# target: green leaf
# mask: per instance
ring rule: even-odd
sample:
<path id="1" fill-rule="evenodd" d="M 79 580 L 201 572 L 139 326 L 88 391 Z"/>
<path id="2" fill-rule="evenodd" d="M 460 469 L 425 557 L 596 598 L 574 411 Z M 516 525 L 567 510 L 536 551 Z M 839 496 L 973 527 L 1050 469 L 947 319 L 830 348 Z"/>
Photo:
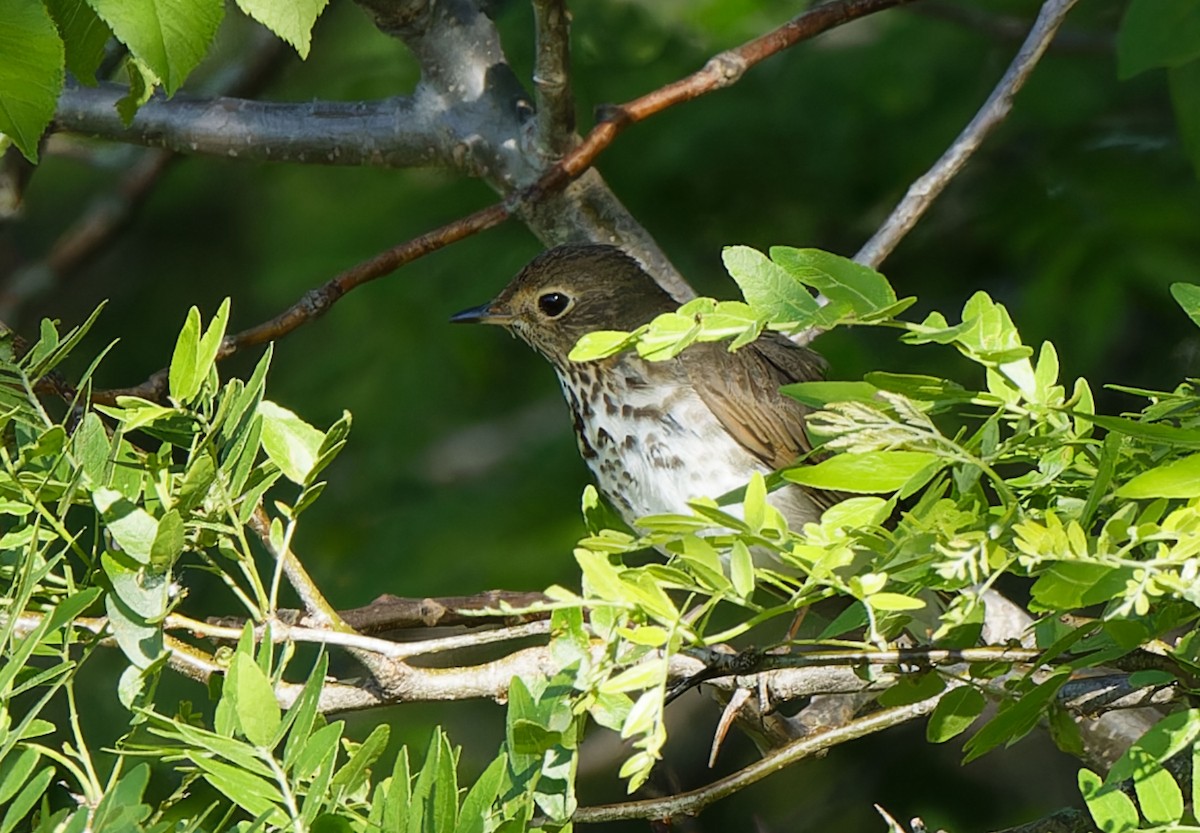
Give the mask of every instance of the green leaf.
<path id="1" fill-rule="evenodd" d="M 151 567 L 161 571 L 169 569 L 178 557 L 182 553 L 185 541 L 185 529 L 183 520 L 176 509 L 171 509 L 159 519 L 156 533 L 151 546 L 149 557 Z"/>
<path id="2" fill-rule="evenodd" d="M 106 527 L 123 552 L 141 564 L 149 564 L 151 553 L 158 529 L 158 522 L 143 509 L 135 505 L 124 497 L 121 493 L 112 489 L 102 488 L 94 491 L 92 496 L 93 502 L 104 521 Z"/>
<path id="3" fill-rule="evenodd" d="M 1130 568 L 1116 568 L 1103 565 L 1073 561 L 1060 561 L 1052 564 L 1038 578 L 1031 589 L 1032 598 L 1043 610 L 1056 611 L 1069 610 L 1106 602 L 1122 593 L 1131 575 Z"/>
<path id="4" fill-rule="evenodd" d="M 101 554 L 101 564 L 113 587 L 113 591 L 123 604 L 139 617 L 148 623 L 160 619 L 167 611 L 169 583 L 167 574 L 149 572 L 136 562 L 120 554 L 114 554 L 107 551 Z"/>
<path id="5" fill-rule="evenodd" d="M 1134 787 L 1143 816 L 1149 824 L 1162 825 L 1173 824 L 1182 818 L 1184 808 L 1182 792 L 1172 775 L 1160 765 L 1147 762 L 1134 777 Z"/>
<path id="6" fill-rule="evenodd" d="M 785 385 L 780 389 L 782 393 L 814 409 L 821 409 L 834 402 L 861 402 L 879 405 L 878 393 L 879 389 L 874 385 L 864 381 L 814 381 Z"/>
<path id="7" fill-rule="evenodd" d="M 312 733 L 319 703 L 320 696 L 328 666 L 328 655 L 322 652 L 301 691 L 282 722 L 281 728 L 288 728 L 288 734 L 283 755 L 283 763 L 285 770 L 290 769 L 303 744 Z M 272 743 L 272 747 L 278 743 L 277 739 Z"/>
<path id="8" fill-rule="evenodd" d="M 172 95 L 205 55 L 223 15 L 224 5 L 221 0 L 89 0 L 91 6 L 137 59 L 145 63 L 163 83 L 168 95 Z"/>
<path id="9" fill-rule="evenodd" d="M 130 127 L 138 111 L 151 97 L 154 91 L 161 83 L 160 79 L 146 63 L 135 57 L 128 57 L 125 62 L 126 74 L 129 80 L 128 91 L 116 104 L 116 109 L 125 126 Z"/>
<path id="10" fill-rule="evenodd" d="M 754 581 L 753 560 L 749 548 L 740 540 L 735 540 L 730 552 L 730 580 L 736 593 L 743 599 L 748 599 L 754 590 Z"/>
<path id="11" fill-rule="evenodd" d="M 925 452 L 903 451 L 876 451 L 854 454 L 850 453 L 838 454 L 813 465 L 805 465 L 785 470 L 781 474 L 788 481 L 816 488 L 859 493 L 881 493 L 898 491 L 915 475 L 929 467 L 944 462 L 936 455 Z"/>
<path id="12" fill-rule="evenodd" d="M 507 757 L 503 753 L 490 763 L 464 797 L 454 833 L 482 833 L 489 828 L 487 822 L 492 806 L 495 802 L 503 785 L 507 767 Z"/>
<path id="13" fill-rule="evenodd" d="M 367 738 L 354 752 L 346 763 L 332 779 L 332 786 L 343 788 L 347 793 L 354 793 L 369 777 L 371 765 L 380 757 L 387 745 L 390 729 L 387 724 L 378 724 L 372 731 Z"/>
<path id="14" fill-rule="evenodd" d="M 1118 497 L 1133 499 L 1158 498 L 1191 498 L 1200 496 L 1200 452 L 1150 469 L 1136 476 L 1115 491 Z"/>
<path id="15" fill-rule="evenodd" d="M 200 314 L 197 307 L 193 306 L 188 310 L 184 324 L 179 333 L 169 369 L 169 390 L 171 398 L 180 403 L 188 402 L 198 393 L 204 378 L 197 372 L 197 358 L 199 349 L 200 329 Z"/>
<path id="16" fill-rule="evenodd" d="M 267 677 L 251 657 L 240 652 L 234 658 L 237 665 L 235 704 L 239 724 L 248 741 L 258 747 L 269 748 L 275 741 L 281 718 L 280 709 L 270 682 Z"/>
<path id="17" fill-rule="evenodd" d="M 576 362 L 584 362 L 607 357 L 623 351 L 632 345 L 633 339 L 630 333 L 619 331 L 599 330 L 584 334 L 571 350 L 568 356 L 569 360 Z"/>
<path id="18" fill-rule="evenodd" d="M 1131 799 L 1118 789 L 1104 785 L 1102 779 L 1095 773 L 1083 767 L 1078 774 L 1079 789 L 1093 819 L 1103 833 L 1122 833 L 1138 829 L 1139 819 L 1136 807 Z"/>
<path id="19" fill-rule="evenodd" d="M 1163 423 L 1143 422 L 1127 418 L 1085 413 L 1080 411 L 1071 411 L 1072 416 L 1077 417 L 1114 432 L 1144 440 L 1192 448 L 1200 446 L 1200 430 L 1177 427 Z"/>
<path id="20" fill-rule="evenodd" d="M 337 751 L 337 745 L 344 727 L 343 721 L 337 721 L 320 728 L 311 734 L 297 755 L 293 772 L 296 778 L 304 779 L 311 778 L 313 774 L 321 765 L 334 757 Z"/>
<path id="21" fill-rule="evenodd" d="M 1174 112 L 1183 149 L 1190 160 L 1195 174 L 1200 178 L 1200 60 L 1195 60 L 1169 70 L 1168 79 Z M 1196 323 L 1200 324 L 1196 314 L 1195 295 L 1193 294 L 1189 314 Z M 1173 285 L 1172 294 L 1183 304 Z M 1181 286 L 1193 286 L 1193 293 L 1200 291 L 1193 285 L 1184 284 Z"/>
<path id="22" fill-rule="evenodd" d="M 817 249 L 802 249 L 780 246 L 770 248 L 771 259 L 799 281 L 819 291 L 832 303 L 844 302 L 859 317 L 867 317 L 897 303 L 895 292 L 886 279 L 872 268 L 843 257 Z"/>
<path id="23" fill-rule="evenodd" d="M 722 257 L 725 267 L 739 286 L 747 302 L 758 312 L 764 314 L 773 322 L 805 324 L 812 321 L 820 308 L 815 299 L 806 288 L 764 254 L 748 246 L 730 246 L 723 250 Z"/>
<path id="24" fill-rule="evenodd" d="M 927 605 L 923 600 L 897 593 L 889 592 L 880 592 L 866 596 L 865 601 L 871 608 L 881 611 L 903 611 L 923 609 Z"/>
<path id="25" fill-rule="evenodd" d="M 1070 669 L 1060 669 L 1034 688 L 1015 699 L 1004 703 L 996 715 L 964 744 L 964 763 L 974 760 L 1002 743 L 1010 746 L 1036 726 L 1044 708 L 1070 676 Z"/>
<path id="26" fill-rule="evenodd" d="M 149 623 L 146 619 L 130 609 L 114 594 L 105 595 L 105 603 L 109 626 L 120 648 L 133 665 L 139 669 L 147 668 L 163 653 L 163 635 L 160 627 Z"/>
<path id="27" fill-rule="evenodd" d="M 286 42 L 294 47 L 301 58 L 306 58 L 309 52 L 312 28 L 327 4 L 328 0 L 238 0 L 238 5 L 246 14 L 265 26 Z"/>
<path id="28" fill-rule="evenodd" d="M 103 423 L 96 413 L 89 411 L 84 416 L 72 437 L 72 452 L 78 464 L 91 482 L 93 488 L 107 485 L 104 479 L 111 448 Z"/>
<path id="29" fill-rule="evenodd" d="M 218 791 L 253 816 L 266 813 L 271 824 L 283 828 L 288 826 L 288 818 L 282 807 L 283 798 L 276 785 L 259 776 L 235 766 L 203 756 L 197 756 L 192 759 L 202 772 L 205 779 Z"/>
<path id="30" fill-rule="evenodd" d="M 88 85 L 96 85 L 95 72 L 104 56 L 107 43 L 112 34 L 108 27 L 96 14 L 85 0 L 46 0 L 46 6 L 58 27 L 65 45 L 66 69 L 81 82 Z"/>
<path id="31" fill-rule="evenodd" d="M 288 479 L 299 485 L 304 485 L 309 474 L 313 469 L 320 455 L 320 451 L 325 435 L 292 412 L 268 400 L 263 400 L 258 405 L 258 412 L 262 417 L 261 446 L 268 456 L 283 472 Z"/>
<path id="32" fill-rule="evenodd" d="M 1106 784 L 1117 785 L 1128 779 L 1138 777 L 1138 772 L 1144 770 L 1148 764 L 1161 764 L 1183 751 L 1200 737 L 1200 709 L 1193 708 L 1178 711 L 1163 718 L 1147 731 L 1114 763 L 1105 780 Z"/>
<path id="33" fill-rule="evenodd" d="M 8 802 L 23 786 L 33 772 L 41 756 L 38 750 L 26 747 L 22 747 L 6 755 L 0 762 L 0 807 Z"/>
<path id="34" fill-rule="evenodd" d="M 1131 0 L 1119 27 L 1117 39 L 1117 61 L 1119 78 L 1126 79 L 1152 68 L 1178 66 L 1200 57 L 1200 6 L 1193 0 Z"/>
<path id="35" fill-rule="evenodd" d="M 903 374 L 880 371 L 866 373 L 865 378 L 866 382 L 880 389 L 901 394 L 911 399 L 922 401 L 931 401 L 947 403 L 968 402 L 972 400 L 975 394 L 955 382 L 938 377 L 916 374 Z"/>
<path id="36" fill-rule="evenodd" d="M 28 160 L 37 163 L 39 138 L 51 120 L 64 79 L 65 48 L 52 19 L 40 0 L 0 0 L 0 88 L 0 132 L 10 137 Z"/>
<path id="37" fill-rule="evenodd" d="M 1189 283 L 1177 282 L 1170 285 L 1171 295 L 1194 323 L 1200 326 L 1200 286 Z"/>
<path id="38" fill-rule="evenodd" d="M 926 732 L 927 740 L 933 743 L 942 743 L 955 737 L 967 729 L 981 714 L 986 704 L 986 699 L 978 690 L 970 686 L 961 686 L 948 692 L 937 704 L 929 719 Z"/>
<path id="39" fill-rule="evenodd" d="M 10 833 L 16 826 L 29 813 L 42 797 L 51 783 L 55 773 L 55 767 L 47 766 L 38 772 L 23 788 L 12 801 L 0 822 L 0 833 Z"/>

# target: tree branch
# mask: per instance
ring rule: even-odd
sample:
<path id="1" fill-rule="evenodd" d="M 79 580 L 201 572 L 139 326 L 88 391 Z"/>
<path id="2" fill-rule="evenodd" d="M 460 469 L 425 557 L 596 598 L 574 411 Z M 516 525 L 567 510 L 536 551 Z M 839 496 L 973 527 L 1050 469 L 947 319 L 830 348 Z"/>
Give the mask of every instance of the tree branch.
<path id="1" fill-rule="evenodd" d="M 571 817 L 574 823 L 594 823 L 633 819 L 667 819 L 682 816 L 694 816 L 710 804 L 729 796 L 801 760 L 843 743 L 863 737 L 926 715 L 936 706 L 944 693 L 917 703 L 885 709 L 815 736 L 801 738 L 765 756 L 760 760 L 725 778 L 720 779 L 702 788 L 676 794 L 668 797 L 581 808 Z"/>
<path id="2" fill-rule="evenodd" d="M 440 104 L 417 97 L 397 97 L 378 101 L 289 103 L 223 97 L 198 99 L 180 94 L 169 100 L 157 93 L 138 112 L 130 125 L 125 126 L 114 105 L 128 92 L 125 87 L 107 83 L 91 89 L 69 81 L 60 97 L 52 130 L 170 150 L 178 153 L 201 154 L 252 161 L 307 162 L 335 165 L 457 168 L 459 160 L 435 116 Z"/>
<path id="3" fill-rule="evenodd" d="M 856 261 L 877 268 L 912 228 L 949 183 L 962 169 L 970 157 L 1011 111 L 1013 99 L 1047 49 L 1056 32 L 1076 0 L 1046 0 L 1032 29 L 1004 75 L 976 115 L 929 171 L 910 186 L 905 196 L 885 222 L 855 256 Z"/>
<path id="4" fill-rule="evenodd" d="M 667 108 L 734 83 L 747 68 L 788 47 L 857 18 L 901 4 L 911 0 L 839 0 L 811 10 L 775 30 L 711 59 L 703 70 L 611 110 L 609 119 L 596 127 L 583 143 L 534 181 L 502 203 L 485 208 L 383 252 L 340 273 L 271 320 L 226 338 L 217 358 L 225 358 L 246 347 L 275 340 L 325 314 L 346 292 L 386 275 L 405 264 L 466 237 L 495 226 L 517 213 L 544 238 L 556 243 L 590 238 L 604 229 L 621 228 L 624 242 L 640 232 L 646 239 L 635 251 L 667 289 L 680 298 L 690 297 L 691 290 L 641 228 L 624 211 L 614 212 L 611 194 L 589 166 L 623 129 Z M 164 368 L 136 387 L 95 392 L 93 402 L 111 405 L 117 396 L 132 395 L 154 400 L 161 399 L 167 388 L 167 372 Z M 387 25 L 403 31 L 407 20 L 387 19 Z"/>
<path id="5" fill-rule="evenodd" d="M 575 139 L 575 105 L 570 83 L 570 15 L 563 0 L 533 0 L 536 41 L 536 57 L 533 78 L 536 106 L 536 149 L 545 159 L 558 160 L 570 149 Z"/>

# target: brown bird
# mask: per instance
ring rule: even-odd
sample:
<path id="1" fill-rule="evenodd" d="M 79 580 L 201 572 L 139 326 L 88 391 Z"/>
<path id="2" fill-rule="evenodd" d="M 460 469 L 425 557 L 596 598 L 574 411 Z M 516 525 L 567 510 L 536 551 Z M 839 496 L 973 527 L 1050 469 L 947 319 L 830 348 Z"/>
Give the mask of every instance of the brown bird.
<path id="1" fill-rule="evenodd" d="M 690 512 L 686 501 L 699 497 L 715 498 L 746 485 L 754 472 L 766 473 L 791 464 L 811 447 L 804 430 L 805 406 L 779 392 L 782 385 L 822 378 L 825 364 L 818 354 L 773 332 L 731 353 L 723 343 L 696 343 L 672 359 L 650 363 L 631 351 L 589 362 L 572 362 L 567 355 L 583 335 L 598 330 L 632 330 L 679 306 L 632 257 L 615 247 L 602 245 L 565 245 L 544 252 L 527 265 L 492 302 L 454 314 L 451 322 L 496 324 L 507 328 L 552 363 L 572 413 L 579 449 L 597 481 L 600 491 L 631 526 L 643 515 Z M 836 498 L 789 485 L 773 492 L 769 498 L 794 529 L 814 519 Z"/>

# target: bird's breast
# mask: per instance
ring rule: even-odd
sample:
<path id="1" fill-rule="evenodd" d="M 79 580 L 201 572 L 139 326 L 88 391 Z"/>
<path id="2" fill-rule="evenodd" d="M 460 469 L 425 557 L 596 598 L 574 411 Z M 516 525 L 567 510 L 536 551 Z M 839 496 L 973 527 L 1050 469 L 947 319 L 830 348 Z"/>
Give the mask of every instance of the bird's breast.
<path id="1" fill-rule="evenodd" d="M 580 365 L 559 372 L 559 380 L 573 417 L 579 449 L 597 481 L 598 488 L 631 526 L 641 516 L 666 513 L 690 514 L 688 501 L 698 497 L 715 498 L 746 485 L 752 474 L 770 470 L 727 432 L 683 376 L 670 372 L 669 364 L 654 364 L 632 357 L 606 366 Z M 811 511 L 789 511 L 792 497 L 777 492 L 772 499 L 792 522 L 810 520 L 816 515 Z M 727 507 L 738 515 L 741 507 Z"/>

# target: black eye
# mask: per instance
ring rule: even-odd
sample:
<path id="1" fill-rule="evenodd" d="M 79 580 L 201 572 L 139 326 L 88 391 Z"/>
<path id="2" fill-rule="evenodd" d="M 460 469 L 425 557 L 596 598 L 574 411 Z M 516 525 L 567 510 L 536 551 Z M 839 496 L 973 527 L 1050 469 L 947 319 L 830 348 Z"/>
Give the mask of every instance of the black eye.
<path id="1" fill-rule="evenodd" d="M 548 317 L 553 318 L 557 317 L 566 311 L 572 300 L 566 295 L 560 292 L 547 292 L 539 297 L 537 302 L 540 311 Z"/>

